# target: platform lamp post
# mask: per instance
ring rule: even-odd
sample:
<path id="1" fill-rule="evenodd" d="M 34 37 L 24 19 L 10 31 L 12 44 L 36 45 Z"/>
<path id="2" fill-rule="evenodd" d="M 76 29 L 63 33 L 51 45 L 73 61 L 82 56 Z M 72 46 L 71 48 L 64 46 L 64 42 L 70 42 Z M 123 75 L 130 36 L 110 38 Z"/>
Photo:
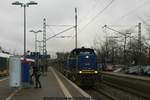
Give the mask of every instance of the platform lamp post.
<path id="1" fill-rule="evenodd" d="M 13 5 L 18 5 L 24 8 L 24 60 L 26 57 L 26 7 L 29 7 L 31 5 L 35 5 L 39 4 L 33 1 L 27 2 L 29 3 L 24 3 L 17 1 L 16 1 L 11 4 Z"/>

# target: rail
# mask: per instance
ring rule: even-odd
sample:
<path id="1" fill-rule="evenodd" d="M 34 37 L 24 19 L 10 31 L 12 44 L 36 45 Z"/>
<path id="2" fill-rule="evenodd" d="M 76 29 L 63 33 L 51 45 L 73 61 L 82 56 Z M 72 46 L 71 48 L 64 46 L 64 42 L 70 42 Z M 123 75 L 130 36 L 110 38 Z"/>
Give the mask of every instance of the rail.
<path id="1" fill-rule="evenodd" d="M 147 99 L 150 99 L 150 78 L 146 77 L 141 77 L 130 75 L 122 74 L 118 73 L 106 72 L 101 72 L 102 78 L 102 82 L 106 84 L 122 90 L 126 91 L 130 93 L 132 93 L 136 95 L 138 95 Z"/>
<path id="2" fill-rule="evenodd" d="M 105 96 L 106 97 L 110 100 L 120 100 L 106 92 L 96 88 L 93 88 L 93 91 L 97 92 L 99 95 L 99 93 Z"/>

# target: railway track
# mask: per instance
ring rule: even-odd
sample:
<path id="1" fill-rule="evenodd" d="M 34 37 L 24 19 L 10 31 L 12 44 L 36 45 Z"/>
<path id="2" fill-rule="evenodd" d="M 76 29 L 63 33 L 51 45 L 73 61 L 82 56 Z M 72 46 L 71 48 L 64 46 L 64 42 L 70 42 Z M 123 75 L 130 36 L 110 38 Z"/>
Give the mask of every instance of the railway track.
<path id="1" fill-rule="evenodd" d="M 89 89 L 82 89 L 84 90 L 88 93 L 96 100 L 150 100 L 150 78 L 146 77 L 142 77 L 130 75 L 116 73 L 110 72 L 102 72 L 101 74 L 102 80 L 98 82 L 98 87 L 96 87 Z M 104 86 L 109 87 L 107 88 L 101 88 Z M 99 96 L 99 95 L 103 95 L 104 96 Z M 110 89 L 111 87 L 112 91 Z M 120 94 L 121 92 L 121 96 Z"/>
<path id="2" fill-rule="evenodd" d="M 102 80 L 103 84 L 105 84 L 112 87 L 120 90 L 125 91 L 134 95 L 136 95 L 146 100 L 149 100 L 150 98 L 150 78 L 140 77 L 128 75 L 113 73 L 107 72 L 103 72 L 102 75 Z"/>
<path id="3" fill-rule="evenodd" d="M 90 89 L 82 89 L 85 91 L 92 97 L 92 100 L 119 100 L 117 99 L 113 99 L 115 98 L 106 92 L 92 88 Z"/>
<path id="4" fill-rule="evenodd" d="M 93 99 L 96 100 L 148 100 L 150 99 L 146 99 L 142 97 L 138 96 L 123 90 L 117 88 L 109 85 L 105 83 L 100 83 L 98 87 L 91 88 L 87 90 L 85 88 L 84 91 L 85 91 L 89 94 L 90 94 Z"/>
<path id="5" fill-rule="evenodd" d="M 102 75 L 102 81 L 99 81 L 96 86 L 96 87 L 88 89 L 89 90 L 83 89 L 88 93 L 96 100 L 150 100 L 150 78 L 142 77 L 135 76 L 122 74 L 107 72 L 103 72 Z"/>
<path id="6" fill-rule="evenodd" d="M 109 100 L 120 100 L 115 97 L 116 96 L 111 95 L 105 91 L 95 88 L 93 88 L 93 91 L 98 93 L 99 94 L 103 95 L 104 96 Z M 94 98 L 98 100 L 100 99 L 98 98 Z M 103 97 L 102 100 L 104 99 Z"/>

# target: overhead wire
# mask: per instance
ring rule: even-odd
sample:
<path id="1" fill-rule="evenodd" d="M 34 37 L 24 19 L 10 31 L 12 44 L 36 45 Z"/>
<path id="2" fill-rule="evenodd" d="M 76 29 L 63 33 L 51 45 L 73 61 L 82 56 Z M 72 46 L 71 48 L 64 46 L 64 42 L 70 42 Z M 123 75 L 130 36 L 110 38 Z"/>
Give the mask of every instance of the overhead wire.
<path id="1" fill-rule="evenodd" d="M 95 15 L 97 16 L 95 16 L 82 28 L 80 32 L 82 31 L 93 21 L 102 13 L 114 2 L 114 0 L 110 0 L 112 1 L 107 5 L 99 12 L 97 12 L 99 13 Z M 55 34 L 52 36 L 46 39 L 46 41 L 52 38 L 65 32 L 75 27 L 74 25 L 73 27 L 71 27 L 60 32 L 56 34 Z M 59 25 L 59 27 L 69 26 L 73 26 L 71 25 Z M 47 25 L 50 26 L 57 26 L 55 25 Z"/>
<path id="2" fill-rule="evenodd" d="M 54 32 L 54 30 L 52 29 L 52 27 L 70 27 L 70 28 L 66 29 L 66 30 L 64 30 L 62 32 L 59 32 L 59 33 L 62 33 L 65 32 L 73 28 L 72 27 L 74 27 L 74 25 L 63 25 L 62 24 L 61 25 L 59 24 L 59 25 L 54 25 L 54 24 L 51 24 L 51 25 L 45 25 L 50 28 L 51 31 L 54 34 L 54 37 L 55 37 L 55 34 L 57 36 L 57 34 L 59 35 L 58 33 Z M 71 27 L 71 26 L 73 26 Z M 53 36 L 52 36 L 53 37 Z M 62 36 L 63 37 L 63 36 Z M 50 38 L 50 37 L 49 38 Z"/>
<path id="3" fill-rule="evenodd" d="M 73 25 L 46 25 L 48 26 L 59 27 L 66 27 L 75 26 Z"/>
<path id="4" fill-rule="evenodd" d="M 98 1 L 94 0 L 95 4 L 93 5 L 92 6 L 92 10 L 91 8 L 89 12 L 88 10 L 88 15 L 83 16 L 83 19 L 79 19 L 82 21 L 80 21 L 80 25 L 79 26 L 83 23 L 84 23 L 85 19 L 88 19 L 86 18 L 90 17 L 91 13 L 92 14 L 91 18 L 93 15 L 92 13 L 94 13 L 92 12 L 96 13 L 95 8 L 96 8 L 98 4 L 102 4 L 98 2 L 99 0 Z"/>
<path id="5" fill-rule="evenodd" d="M 119 20 L 120 20 L 126 17 L 127 16 L 129 16 L 132 12 L 132 15 L 134 11 L 135 12 L 137 10 L 150 3 L 150 1 L 146 1 L 148 2 L 145 2 L 137 7 L 135 8 L 123 15 L 115 21 L 113 22 L 115 23 Z"/>
<path id="6" fill-rule="evenodd" d="M 147 26 L 150 27 L 150 25 L 147 23 L 145 22 L 147 21 L 143 20 L 140 16 L 136 16 Z"/>
<path id="7" fill-rule="evenodd" d="M 83 27 L 79 32 L 81 32 L 93 21 L 101 14 L 114 2 L 114 0 L 110 0 L 112 1 L 107 5 L 99 12 L 97 14 L 85 25 Z"/>
<path id="8" fill-rule="evenodd" d="M 55 34 L 52 36 L 46 39 L 46 41 L 47 41 L 55 37 L 56 37 L 56 36 L 61 34 L 74 28 L 76 26 L 72 26 L 72 27 L 66 29 L 56 34 Z"/>
<path id="9" fill-rule="evenodd" d="M 102 28 L 107 28 L 120 34 L 124 36 L 125 36 L 125 34 L 125 33 L 119 31 L 111 28 L 106 25 Z M 126 35 L 128 37 L 126 38 L 131 38 L 138 41 L 138 38 L 137 38 L 133 36 Z M 142 41 L 142 43 L 147 45 L 150 46 L 146 41 Z"/>
<path id="10" fill-rule="evenodd" d="M 94 0 L 95 4 L 91 7 L 93 8 L 96 8 L 97 4 L 98 6 L 98 1 Z"/>

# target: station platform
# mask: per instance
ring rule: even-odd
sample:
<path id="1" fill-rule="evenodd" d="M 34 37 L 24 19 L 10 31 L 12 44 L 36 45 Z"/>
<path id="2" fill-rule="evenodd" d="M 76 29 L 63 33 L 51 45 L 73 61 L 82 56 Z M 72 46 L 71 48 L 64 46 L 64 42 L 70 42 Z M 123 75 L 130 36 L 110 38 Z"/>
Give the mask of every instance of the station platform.
<path id="1" fill-rule="evenodd" d="M 9 81 L 8 79 L 2 80 L 4 81 L 0 82 L 0 100 L 92 100 L 91 96 L 89 95 L 73 83 L 62 75 L 61 73 L 57 72 L 54 68 L 50 67 L 49 68 L 48 72 L 46 76 L 41 76 L 40 79 L 42 86 L 42 88 L 34 88 L 34 86 L 32 86 L 28 88 L 21 88 L 13 89 L 9 87 L 8 86 Z"/>

